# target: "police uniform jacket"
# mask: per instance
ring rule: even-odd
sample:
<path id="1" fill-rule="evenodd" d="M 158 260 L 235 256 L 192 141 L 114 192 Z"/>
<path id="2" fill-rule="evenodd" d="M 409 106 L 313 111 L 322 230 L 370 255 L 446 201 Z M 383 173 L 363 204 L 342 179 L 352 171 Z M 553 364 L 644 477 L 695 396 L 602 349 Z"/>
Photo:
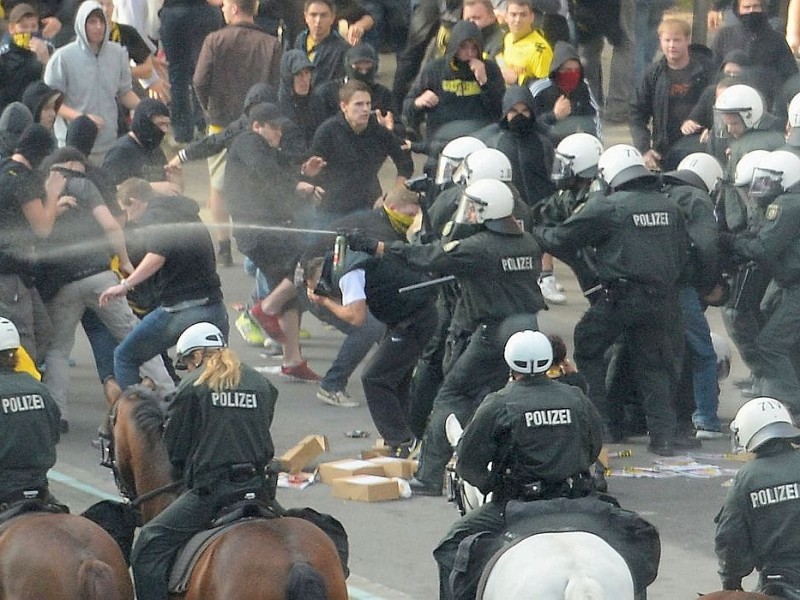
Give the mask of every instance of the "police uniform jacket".
<path id="1" fill-rule="evenodd" d="M 544 308 L 545 303 L 537 283 L 541 265 L 541 248 L 529 233 L 511 234 L 502 234 L 486 229 L 481 229 L 475 234 L 460 240 L 422 245 L 411 245 L 393 241 L 385 246 L 384 254 L 399 256 L 414 269 L 454 275 L 459 283 L 461 296 L 453 319 L 465 324 L 465 329 L 473 330 L 480 324 L 497 324 L 507 317 L 521 313 L 534 313 Z"/>
<path id="2" fill-rule="evenodd" d="M 795 569 L 800 562 L 800 452 L 783 447 L 773 453 L 760 454 L 758 458 L 742 466 L 735 477 L 724 504 L 716 518 L 715 546 L 719 562 L 719 573 L 726 587 L 736 587 L 753 569 L 766 570 L 787 567 Z"/>
<path id="3" fill-rule="evenodd" d="M 47 471 L 56 463 L 56 445 L 59 440 L 59 430 L 60 412 L 47 387 L 26 373 L 2 370 L 0 374 L 0 502 L 14 493 L 31 489 L 47 487 Z"/>
<path id="4" fill-rule="evenodd" d="M 274 447 L 270 432 L 278 392 L 274 386 L 249 366 L 242 364 L 241 380 L 237 389 L 214 391 L 204 384 L 194 385 L 203 370 L 199 369 L 183 379 L 170 405 L 164 437 L 171 463 L 182 472 L 190 488 L 203 486 L 224 477 L 231 465 L 249 463 L 261 468 L 274 457 Z"/>
<path id="5" fill-rule="evenodd" d="M 649 190 L 617 191 L 607 196 L 594 195 L 577 211 L 561 225 L 547 228 L 541 227 L 535 229 L 535 234 L 545 251 L 558 255 L 559 249 L 572 250 L 589 245 L 596 247 L 596 265 L 599 279 L 607 283 L 623 280 L 664 289 L 675 288 L 685 264 L 688 250 L 688 239 L 684 219 L 677 205 L 661 193 Z"/>
<path id="6" fill-rule="evenodd" d="M 774 282 L 783 287 L 793 286 L 800 282 L 800 190 L 792 189 L 791 193 L 780 194 L 766 209 L 764 224 L 755 238 L 741 236 L 737 236 L 732 243 L 736 258 L 743 262 L 754 260 L 772 271 Z"/>
<path id="7" fill-rule="evenodd" d="M 508 478 L 523 485 L 537 481 L 557 483 L 586 472 L 596 460 L 602 446 L 602 428 L 601 419 L 595 407 L 579 388 L 552 380 L 544 376 L 534 376 L 510 382 L 502 389 L 487 396 L 478 408 L 472 420 L 466 428 L 459 444 L 457 470 L 462 477 L 486 493 L 497 489 Z M 492 471 L 487 470 L 491 461 Z"/>

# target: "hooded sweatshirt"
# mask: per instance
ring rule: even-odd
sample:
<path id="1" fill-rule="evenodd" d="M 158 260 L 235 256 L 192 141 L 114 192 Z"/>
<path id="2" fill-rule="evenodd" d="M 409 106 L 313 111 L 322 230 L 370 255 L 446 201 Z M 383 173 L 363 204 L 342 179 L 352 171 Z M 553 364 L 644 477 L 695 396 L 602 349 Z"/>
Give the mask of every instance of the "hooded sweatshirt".
<path id="1" fill-rule="evenodd" d="M 307 145 L 312 139 L 315 129 L 321 121 L 320 116 L 310 109 L 312 101 L 313 88 L 312 84 L 307 95 L 302 96 L 295 93 L 294 86 L 294 76 L 298 74 L 305 69 L 311 70 L 313 79 L 314 66 L 305 52 L 295 49 L 291 49 L 284 54 L 281 61 L 280 74 L 280 87 L 278 93 L 278 104 L 283 115 L 294 123 L 302 132 Z"/>
<path id="2" fill-rule="evenodd" d="M 40 122 L 42 110 L 45 106 L 54 96 L 59 96 L 56 105 L 56 111 L 63 101 L 63 95 L 60 91 L 49 86 L 40 80 L 29 85 L 25 90 L 22 96 L 22 103 L 28 107 L 32 115 L 35 122 Z"/>
<path id="3" fill-rule="evenodd" d="M 503 99 L 503 115 L 507 114 L 514 105 L 522 102 L 531 110 L 532 115 L 529 121 L 516 121 L 511 125 L 505 117 L 499 122 L 502 132 L 495 147 L 508 157 L 512 167 L 512 181 L 527 205 L 533 207 L 546 197 L 554 193 L 556 189 L 550 178 L 555 150 L 543 130 L 536 121 L 534 110 L 534 101 L 528 88 L 514 85 L 508 88 Z M 526 127 L 518 127 L 521 122 Z M 525 118 L 519 115 L 515 119 Z"/>
<path id="4" fill-rule="evenodd" d="M 104 40 L 97 53 L 90 47 L 86 34 L 86 21 L 92 12 L 97 11 L 103 15 L 101 5 L 94 0 L 87 0 L 79 6 L 75 20 L 76 40 L 56 50 L 45 68 L 44 82 L 64 94 L 64 104 L 82 113 L 98 115 L 104 119 L 105 125 L 101 130 L 95 143 L 92 155 L 96 160 L 108 151 L 116 139 L 116 125 L 118 117 L 117 97 L 132 90 L 131 73 L 127 51 L 119 44 L 108 41 L 109 31 L 107 26 Z M 59 116 L 54 127 L 60 146 L 65 144 L 67 122 Z"/>
<path id="5" fill-rule="evenodd" d="M 141 101 L 134 112 L 130 133 L 120 137 L 105 156 L 103 167 L 108 173 L 115 185 L 119 185 L 128 178 L 137 177 L 153 182 L 166 181 L 165 167 L 167 160 L 160 146 L 165 133 L 152 122 L 153 118 L 159 116 L 169 116 L 169 110 L 161 101 L 147 98 Z"/>
<path id="6" fill-rule="evenodd" d="M 11 156 L 16 148 L 16 144 L 20 136 L 25 129 L 34 122 L 31 112 L 25 105 L 19 102 L 13 102 L 5 108 L 0 116 L 0 158 L 7 158 Z"/>
<path id="7" fill-rule="evenodd" d="M 600 138 L 600 125 L 598 117 L 598 106 L 584 78 L 584 73 L 578 53 L 571 45 L 565 42 L 557 42 L 555 46 L 549 74 L 547 78 L 537 80 L 531 83 L 529 88 L 534 100 L 534 113 L 539 123 L 546 127 L 555 143 L 570 133 L 585 131 Z M 577 60 L 580 66 L 577 77 L 577 85 L 572 91 L 567 91 L 559 85 L 559 70 L 568 60 Z M 559 123 L 553 111 L 556 101 L 563 95 L 571 102 L 571 114 Z M 575 125 L 571 131 L 567 121 L 571 121 Z"/>
<path id="8" fill-rule="evenodd" d="M 459 21 L 453 28 L 447 54 L 428 63 L 423 69 L 404 102 L 403 111 L 409 122 L 416 125 L 424 115 L 427 119 L 428 137 L 432 137 L 441 126 L 447 123 L 460 120 L 476 121 L 485 125 L 498 119 L 501 113 L 500 109 L 505 86 L 502 74 L 494 60 L 485 60 L 487 80 L 483 86 L 478 83 L 468 64 L 459 61 L 456 57 L 459 45 L 468 39 L 478 43 L 480 55 L 480 31 L 474 23 L 467 21 Z M 428 109 L 415 107 L 414 100 L 427 90 L 433 91 L 440 100 L 435 107 Z"/>

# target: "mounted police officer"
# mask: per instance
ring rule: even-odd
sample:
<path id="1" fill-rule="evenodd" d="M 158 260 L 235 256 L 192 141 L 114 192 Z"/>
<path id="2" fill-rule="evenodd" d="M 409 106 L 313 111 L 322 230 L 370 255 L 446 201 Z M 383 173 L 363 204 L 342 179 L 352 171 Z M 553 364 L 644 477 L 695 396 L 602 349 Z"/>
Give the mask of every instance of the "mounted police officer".
<path id="1" fill-rule="evenodd" d="M 59 428 L 60 412 L 47 387 L 25 372 L 16 371 L 19 359 L 20 337 L 15 325 L 7 318 L 0 318 L 0 512 L 17 501 L 38 499 L 53 502 L 48 490 L 47 471 L 56 463 L 56 445 L 59 440 Z"/>
<path id="2" fill-rule="evenodd" d="M 270 430 L 278 391 L 252 368 L 243 364 L 226 345 L 221 331 L 211 323 L 201 322 L 191 326 L 182 333 L 176 345 L 177 363 L 189 370 L 189 375 L 183 379 L 169 407 L 164 439 L 173 468 L 182 475 L 188 489 L 166 509 L 142 528 L 133 549 L 131 560 L 137 597 L 152 600 L 166 600 L 169 570 L 177 552 L 194 534 L 208 527 L 223 507 L 253 497 L 270 504 L 274 498 L 274 491 L 265 477 L 265 468 L 275 455 Z"/>
<path id="3" fill-rule="evenodd" d="M 677 436 L 672 394 L 676 370 L 675 338 L 680 339 L 680 317 L 677 289 L 688 251 L 688 239 L 684 220 L 677 205 L 660 193 L 658 180 L 646 167 L 642 156 L 633 146 L 617 145 L 604 151 L 598 162 L 599 176 L 611 190 L 608 196 L 593 196 L 575 213 L 560 226 L 535 228 L 535 235 L 546 251 L 581 248 L 590 244 L 596 248 L 596 266 L 604 297 L 592 304 L 575 327 L 575 361 L 589 383 L 590 397 L 604 418 L 608 420 L 605 352 L 620 337 L 636 358 L 631 366 L 636 387 L 643 401 L 651 436 L 650 451 L 662 455 L 672 455 L 676 447 L 685 447 L 688 441 Z"/>
<path id="4" fill-rule="evenodd" d="M 411 481 L 412 490 L 419 495 L 441 495 L 445 468 L 453 452 L 445 434 L 445 419 L 454 412 L 461 422 L 467 422 L 485 393 L 501 388 L 508 376 L 500 352 L 511 330 L 536 327 L 536 313 L 546 306 L 536 281 L 540 270 L 541 250 L 531 235 L 522 231 L 512 214 L 514 204 L 512 191 L 504 182 L 484 178 L 467 187 L 461 198 L 450 240 L 423 245 L 412 245 L 395 242 L 386 244 L 363 236 L 348 236 L 351 249 L 379 255 L 387 254 L 397 257 L 416 270 L 454 275 L 459 285 L 460 293 L 447 343 L 454 349 L 453 358 L 435 400 L 429 423 L 425 431 L 417 477 Z"/>
<path id="5" fill-rule="evenodd" d="M 744 263 L 753 261 L 771 271 L 775 293 L 768 293 L 770 301 L 765 320 L 756 338 L 753 375 L 761 380 L 761 392 L 782 401 L 794 414 L 800 414 L 800 378 L 792 356 L 800 340 L 800 216 L 800 157 L 791 152 L 779 150 L 772 152 L 759 163 L 755 169 L 749 195 L 766 209 L 763 225 L 755 236 L 744 234 L 722 236 L 732 250 L 735 262 Z"/>
<path id="6" fill-rule="evenodd" d="M 760 575 L 757 591 L 777 597 L 793 599 L 800 598 L 800 571 L 796 560 L 800 549 L 800 453 L 793 444 L 800 440 L 800 430 L 793 425 L 792 418 L 786 407 L 774 398 L 760 397 L 749 401 L 740 408 L 731 426 L 735 442 L 746 451 L 755 453 L 756 458 L 742 466 L 735 477 L 724 504 L 715 519 L 716 526 L 715 545 L 719 563 L 719 573 L 725 590 L 742 590 L 742 578 L 758 568 Z"/>
<path id="7" fill-rule="evenodd" d="M 594 491 L 589 469 L 598 457 L 602 444 L 602 420 L 594 406 L 579 388 L 552 380 L 546 374 L 554 359 L 551 343 L 542 332 L 526 330 L 513 334 L 505 345 L 504 358 L 511 371 L 511 380 L 503 389 L 486 396 L 464 431 L 458 446 L 456 468 L 460 476 L 486 494 L 493 493 L 491 501 L 468 513 L 454 525 L 433 553 L 440 568 L 440 599 L 453 598 L 449 582 L 459 544 L 467 536 L 482 531 L 499 532 L 505 529 L 505 507 L 508 500 L 525 501 L 583 497 Z M 481 573 L 475 573 L 476 584 Z"/>

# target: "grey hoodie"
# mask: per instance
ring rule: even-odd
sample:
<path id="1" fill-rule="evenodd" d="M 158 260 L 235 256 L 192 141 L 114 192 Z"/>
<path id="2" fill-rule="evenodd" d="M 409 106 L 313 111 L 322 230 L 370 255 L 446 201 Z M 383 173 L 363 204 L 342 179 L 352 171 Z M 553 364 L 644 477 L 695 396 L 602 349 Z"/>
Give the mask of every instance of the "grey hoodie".
<path id="1" fill-rule="evenodd" d="M 13 102 L 5 108 L 0 116 L 0 158 L 6 158 L 10 157 L 14 150 L 18 139 L 27 126 L 33 123 L 33 118 L 30 111 L 25 105 L 20 102 Z"/>
<path id="2" fill-rule="evenodd" d="M 116 97 L 132 90 L 128 53 L 122 46 L 109 40 L 109 27 L 106 28 L 105 41 L 101 44 L 99 52 L 95 53 L 89 45 L 86 35 L 86 21 L 92 11 L 99 10 L 102 15 L 101 5 L 94 0 L 87 0 L 79 6 L 75 20 L 76 40 L 57 50 L 48 62 L 44 76 L 44 82 L 64 93 L 64 104 L 82 113 L 98 115 L 105 120 L 105 126 L 100 130 L 93 149 L 92 158 L 99 158 L 110 149 L 117 137 L 117 123 L 118 113 Z M 67 124 L 60 116 L 55 122 L 55 131 L 60 147 L 65 143 Z"/>

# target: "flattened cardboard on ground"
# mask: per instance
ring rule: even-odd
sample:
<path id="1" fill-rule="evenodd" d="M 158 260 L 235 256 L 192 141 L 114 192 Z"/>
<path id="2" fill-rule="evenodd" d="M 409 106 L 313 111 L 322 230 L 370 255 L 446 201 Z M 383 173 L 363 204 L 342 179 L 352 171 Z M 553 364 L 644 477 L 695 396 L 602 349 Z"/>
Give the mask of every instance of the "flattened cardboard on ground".
<path id="1" fill-rule="evenodd" d="M 383 476 L 384 472 L 383 467 L 368 461 L 356 459 L 344 459 L 320 464 L 319 468 L 320 480 L 324 483 L 332 484 L 335 479 L 360 475 L 368 475 Z"/>
<path id="2" fill-rule="evenodd" d="M 296 445 L 285 452 L 278 460 L 284 463 L 285 470 L 292 474 L 297 474 L 306 466 L 318 456 L 323 453 L 328 451 L 329 445 L 327 438 L 322 435 L 309 435 L 304 438 Z"/>
<path id="3" fill-rule="evenodd" d="M 356 475 L 358 476 L 339 478 L 335 479 L 332 484 L 334 497 L 347 500 L 353 500 L 367 502 L 375 502 L 399 499 L 400 491 L 397 481 L 384 477 L 369 475 Z"/>
<path id="4" fill-rule="evenodd" d="M 404 479 L 410 479 L 416 471 L 417 467 L 417 461 L 413 460 L 381 456 L 369 459 L 369 462 L 380 465 L 383 470 L 383 474 L 387 477 L 396 477 Z"/>

